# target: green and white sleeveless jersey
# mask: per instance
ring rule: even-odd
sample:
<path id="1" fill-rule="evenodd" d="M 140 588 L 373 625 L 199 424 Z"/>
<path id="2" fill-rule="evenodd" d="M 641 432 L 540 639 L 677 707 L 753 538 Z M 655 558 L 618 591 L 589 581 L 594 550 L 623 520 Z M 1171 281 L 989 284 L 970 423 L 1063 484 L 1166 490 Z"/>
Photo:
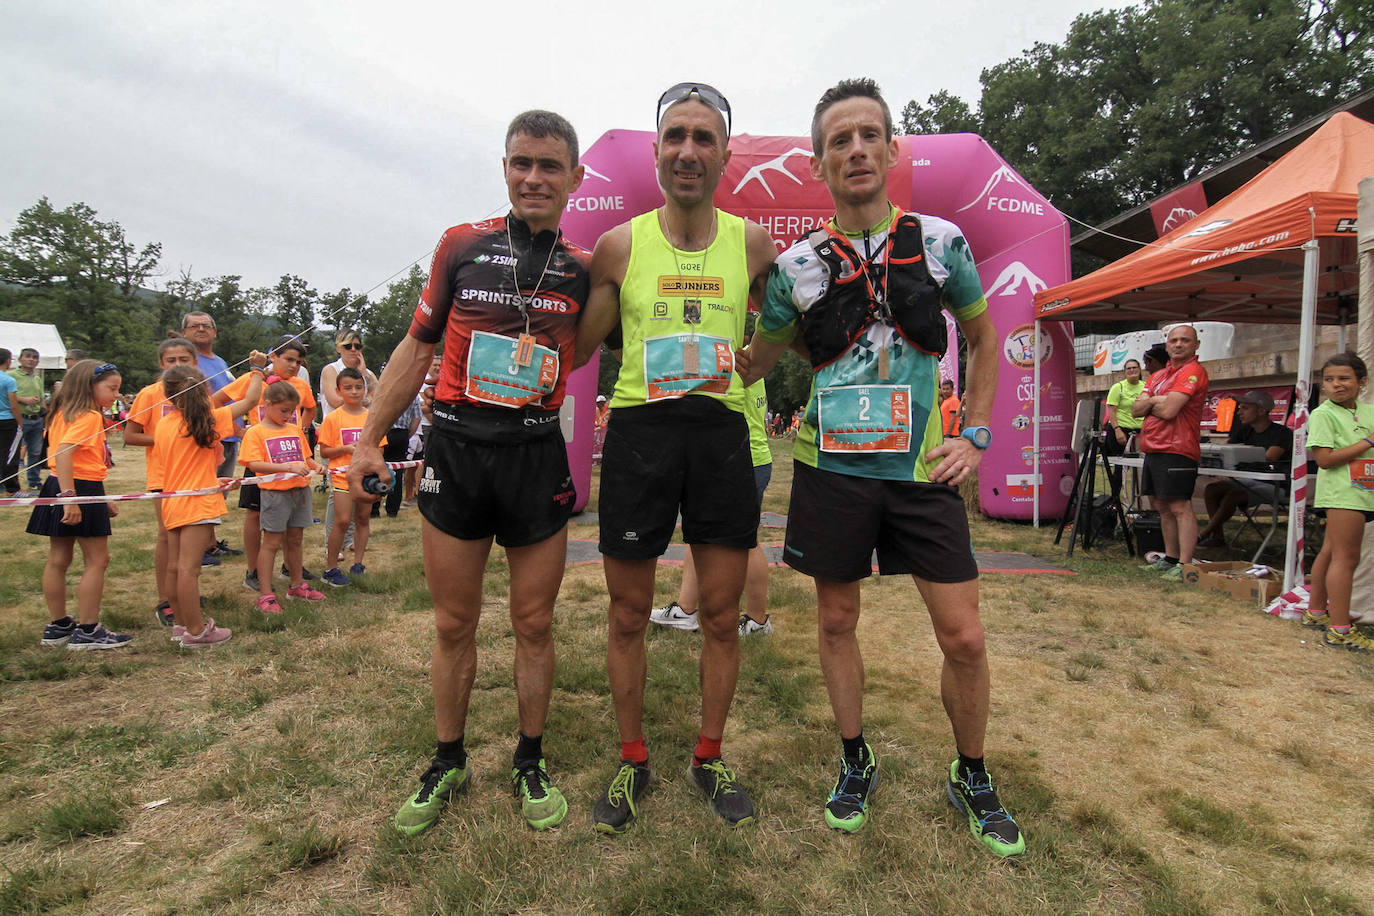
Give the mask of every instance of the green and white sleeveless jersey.
<path id="1" fill-rule="evenodd" d="M 926 482 L 930 480 L 925 454 L 944 442 L 938 405 L 939 359 L 909 343 L 888 324 L 872 320 L 840 357 L 814 370 L 812 387 L 793 453 L 797 460 L 819 469 L 868 478 Z M 830 280 L 828 270 L 805 237 L 780 254 L 771 269 L 757 332 L 762 340 L 789 345 L 799 333 L 803 315 L 826 294 Z M 968 321 L 986 311 L 987 304 L 969 245 L 956 225 L 937 217 L 918 214 L 923 234 L 925 267 L 941 289 L 941 304 L 958 321 Z M 881 265 L 890 221 L 877 231 L 870 231 L 868 248 Z M 880 350 L 888 348 L 886 379 L 880 376 Z M 852 243 L 861 256 L 865 255 L 861 236 Z"/>

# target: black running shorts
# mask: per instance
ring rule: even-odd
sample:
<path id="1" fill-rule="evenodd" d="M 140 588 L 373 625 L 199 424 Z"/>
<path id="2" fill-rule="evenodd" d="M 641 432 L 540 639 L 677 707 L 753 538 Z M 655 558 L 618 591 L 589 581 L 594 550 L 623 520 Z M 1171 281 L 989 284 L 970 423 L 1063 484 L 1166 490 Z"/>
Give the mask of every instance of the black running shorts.
<path id="1" fill-rule="evenodd" d="M 759 520 L 759 504 L 745 416 L 708 397 L 689 396 L 682 399 L 613 410 L 607 428 L 602 458 L 599 506 L 601 553 L 629 561 L 662 556 L 672 537 L 680 511 L 684 542 L 748 549 L 756 545 Z"/>
<path id="2" fill-rule="evenodd" d="M 1187 499 L 1191 500 L 1197 479 L 1198 463 L 1184 456 L 1170 453 L 1152 453 L 1144 455 L 1140 485 L 1141 494 L 1168 501 Z"/>
<path id="3" fill-rule="evenodd" d="M 501 408 L 448 409 L 472 423 L 451 425 L 438 417 L 426 436 L 424 473 L 418 482 L 418 507 L 423 517 L 443 533 L 466 541 L 493 537 L 502 547 L 524 547 L 544 541 L 564 528 L 571 515 L 576 496 L 567 459 L 566 447 L 556 422 L 531 435 L 519 426 L 522 413 Z"/>
<path id="4" fill-rule="evenodd" d="M 945 484 L 884 480 L 845 475 L 795 462 L 783 558 L 790 567 L 815 578 L 844 582 L 858 581 L 871 575 L 873 551 L 877 550 L 879 571 L 882 575 L 909 574 L 936 583 L 960 583 L 978 578 L 978 569 L 973 554 L 966 511 L 957 489 Z"/>

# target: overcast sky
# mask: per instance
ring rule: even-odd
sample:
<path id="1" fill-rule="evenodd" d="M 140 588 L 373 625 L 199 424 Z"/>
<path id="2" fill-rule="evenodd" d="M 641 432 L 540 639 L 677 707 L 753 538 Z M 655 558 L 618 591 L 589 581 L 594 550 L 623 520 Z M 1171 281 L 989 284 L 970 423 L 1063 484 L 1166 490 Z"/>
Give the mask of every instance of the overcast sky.
<path id="1" fill-rule="evenodd" d="M 817 95 L 841 77 L 876 77 L 894 110 L 943 88 L 976 104 L 980 72 L 1042 42 L 1060 42 L 1076 14 L 1124 3 L 1084 0 L 967 0 L 961 3 L 803 1 L 663 4 L 607 2 L 371 2 L 304 0 L 201 2 L 3 0 L 0 4 L 0 232 L 9 232 L 18 213 L 46 194 L 58 209 L 79 200 L 122 225 L 131 241 L 163 243 L 160 286 L 186 269 L 198 278 L 240 273 L 248 286 L 272 285 L 282 273 L 298 274 L 319 290 L 383 291 L 389 278 L 427 257 L 445 226 L 502 212 L 507 207 L 499 160 L 505 125 L 520 109 L 549 108 L 570 117 L 585 149 L 608 129 L 651 129 L 657 95 L 674 82 L 692 79 L 713 83 L 732 100 L 735 133 L 804 135 Z"/>

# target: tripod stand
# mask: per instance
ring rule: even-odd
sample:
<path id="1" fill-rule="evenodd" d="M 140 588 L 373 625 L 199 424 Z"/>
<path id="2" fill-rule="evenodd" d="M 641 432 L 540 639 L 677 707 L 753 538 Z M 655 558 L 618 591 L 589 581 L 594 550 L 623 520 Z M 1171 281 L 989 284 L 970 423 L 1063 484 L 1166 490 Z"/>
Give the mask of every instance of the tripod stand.
<path id="1" fill-rule="evenodd" d="M 1110 490 L 1110 503 L 1122 531 L 1129 554 L 1134 555 L 1134 546 L 1131 533 L 1127 525 L 1120 492 L 1121 480 L 1110 465 L 1105 448 L 1105 434 L 1100 425 L 1100 404 L 1094 403 L 1091 427 L 1085 430 L 1082 450 L 1073 488 L 1053 542 L 1058 545 L 1065 528 L 1074 519 L 1074 530 L 1067 547 L 1066 556 L 1072 556 L 1076 539 L 1081 539 L 1083 550 L 1090 550 L 1096 534 L 1097 521 L 1094 511 L 1096 479 L 1096 464 L 1100 455 L 1101 465 L 1105 470 Z"/>

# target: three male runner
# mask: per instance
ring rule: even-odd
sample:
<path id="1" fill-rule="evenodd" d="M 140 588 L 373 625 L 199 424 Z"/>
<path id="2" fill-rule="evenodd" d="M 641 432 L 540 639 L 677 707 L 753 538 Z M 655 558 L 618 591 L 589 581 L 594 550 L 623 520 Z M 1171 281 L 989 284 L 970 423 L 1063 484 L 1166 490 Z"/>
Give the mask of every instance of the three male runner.
<path id="1" fill-rule="evenodd" d="M 377 501 L 360 486 L 366 474 L 390 479 L 377 444 L 412 401 L 423 382 L 440 338 L 444 344 L 419 494 L 426 579 L 435 608 L 436 635 L 432 664 L 438 749 L 417 790 L 398 811 L 394 824 L 403 834 L 418 834 L 436 821 L 446 799 L 466 786 L 472 775 L 463 741 L 476 664 L 475 632 L 481 613 L 483 574 L 493 540 L 506 549 L 510 578 L 510 615 L 515 637 L 514 675 L 520 730 L 510 775 L 526 821 L 537 830 L 555 826 L 566 816 L 567 802 L 548 776 L 541 744 L 554 676 L 553 609 L 565 567 L 566 527 L 575 496 L 557 416 L 573 361 L 576 329 L 588 292 L 588 253 L 563 239 L 558 227 L 569 197 L 583 179 L 575 131 L 564 118 L 544 110 L 517 115 L 508 128 L 503 166 L 512 211 L 506 217 L 451 227 L 441 238 L 410 330 L 389 359 L 347 474 L 353 498 Z"/>
<path id="2" fill-rule="evenodd" d="M 1025 839 L 998 799 L 982 759 L 989 704 L 989 673 L 979 609 L 979 586 L 965 509 L 956 486 L 977 468 L 992 438 L 987 426 L 996 385 L 998 340 L 968 245 L 956 225 L 935 217 L 904 212 L 887 199 L 887 175 L 899 160 L 890 111 L 872 79 L 845 80 L 823 93 L 812 119 L 812 178 L 827 183 L 836 216 L 776 258 L 749 353 L 746 384 L 767 373 L 787 346 L 800 339 L 811 359 L 814 381 L 794 450 L 795 466 L 784 557 L 790 566 L 814 578 L 818 603 L 820 660 L 843 748 L 839 774 L 825 807 L 826 823 L 851 833 L 863 827 L 878 780 L 878 763 L 862 732 L 864 670 L 856 629 L 860 613 L 860 581 L 871 574 L 870 558 L 876 548 L 882 574 L 910 573 L 927 608 L 944 659 L 940 690 L 959 754 L 948 773 L 948 798 L 965 813 L 974 836 L 1003 857 L 1023 851 Z M 939 408 L 939 357 L 948 341 L 942 309 L 952 312 L 968 342 L 966 424 L 958 437 L 944 439 Z"/>
<path id="3" fill-rule="evenodd" d="M 600 542 L 610 603 L 607 666 L 621 744 L 619 770 L 592 811 L 597 831 L 620 834 L 632 824 L 651 776 L 642 724 L 646 673 L 645 633 L 652 607 L 656 563 L 672 537 L 680 511 L 684 540 L 691 545 L 700 583 L 701 723 L 688 777 L 709 797 L 714 811 L 732 826 L 754 821 L 754 805 L 721 757 L 721 742 L 739 671 L 738 616 L 749 550 L 756 545 L 757 503 L 742 384 L 734 368 L 734 352 L 742 345 L 748 300 L 759 295 L 777 250 L 764 228 L 716 209 L 712 198 L 729 158 L 730 109 L 727 99 L 708 84 L 684 83 L 670 88 L 658 99 L 655 159 L 665 205 L 608 231 L 596 244 L 592 260 L 592 291 L 577 340 L 578 365 L 585 363 L 618 324 L 623 361 L 613 394 L 603 453 L 599 507 Z"/>

